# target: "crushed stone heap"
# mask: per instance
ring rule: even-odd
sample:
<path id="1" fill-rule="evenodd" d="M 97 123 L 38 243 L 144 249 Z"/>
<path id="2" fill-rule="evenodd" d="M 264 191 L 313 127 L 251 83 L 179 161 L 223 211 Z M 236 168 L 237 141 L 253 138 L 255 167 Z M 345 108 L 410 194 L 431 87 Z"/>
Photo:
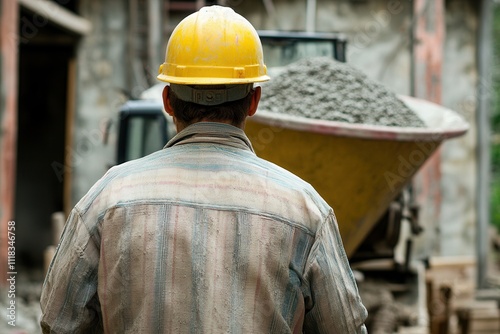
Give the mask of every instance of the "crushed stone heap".
<path id="1" fill-rule="evenodd" d="M 272 112 L 283 113 L 315 119 L 364 124 L 403 127 L 426 127 L 421 119 L 394 94 L 382 85 L 368 78 L 365 74 L 349 65 L 327 57 L 319 57 L 302 59 L 283 68 L 282 72 L 275 76 L 267 83 L 263 84 L 262 97 L 259 105 L 259 109 Z"/>

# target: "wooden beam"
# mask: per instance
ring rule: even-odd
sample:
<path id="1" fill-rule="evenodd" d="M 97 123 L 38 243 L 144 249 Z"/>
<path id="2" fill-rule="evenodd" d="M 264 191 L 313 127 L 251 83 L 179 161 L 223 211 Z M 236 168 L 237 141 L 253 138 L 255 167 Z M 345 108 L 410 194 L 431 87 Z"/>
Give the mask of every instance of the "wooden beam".
<path id="1" fill-rule="evenodd" d="M 63 184 L 63 210 L 66 218 L 68 217 L 73 207 L 72 196 L 72 183 L 73 173 L 71 155 L 68 151 L 73 147 L 74 128 L 75 118 L 76 96 L 76 58 L 70 58 L 68 65 L 67 88 L 66 119 L 65 141 L 64 145 L 65 149 L 65 166 Z"/>
<path id="2" fill-rule="evenodd" d="M 7 233 L 8 224 L 14 217 L 15 182 L 17 126 L 17 102 L 18 96 L 17 92 L 18 82 L 18 18 L 19 12 L 18 5 L 16 0 L 0 0 L 0 72 L 2 75 L 0 78 L 0 113 L 1 119 L 0 146 L 0 225 L 0 286 L 6 285 L 7 251 L 8 244 Z"/>
<path id="3" fill-rule="evenodd" d="M 415 42 L 413 52 L 414 52 L 415 70 L 414 77 L 415 97 L 422 98 L 440 104 L 442 103 L 442 64 L 444 49 L 445 27 L 445 9 L 444 0 L 414 0 L 414 28 Z"/>
<path id="4" fill-rule="evenodd" d="M 413 15 L 413 43 L 412 58 L 413 66 L 412 81 L 413 96 L 440 104 L 442 103 L 442 67 L 445 37 L 445 0 L 414 0 Z M 421 217 L 430 228 L 438 225 L 440 220 L 441 201 L 442 197 L 441 190 L 441 152 L 439 148 L 427 161 L 414 178 L 417 190 L 417 201 L 422 208 Z"/>
<path id="5" fill-rule="evenodd" d="M 61 6 L 54 1 L 42 0 L 17 0 L 21 6 L 60 27 L 80 35 L 86 35 L 90 33 L 92 29 L 92 25 L 90 21 L 72 12 Z"/>
<path id="6" fill-rule="evenodd" d="M 153 82 L 156 82 L 156 77 L 158 68 L 163 61 L 162 56 L 164 53 L 162 39 L 162 29 L 158 29 L 162 26 L 162 2 L 159 0 L 149 0 L 148 3 L 148 73 L 149 75 L 147 79 L 154 78 Z"/>

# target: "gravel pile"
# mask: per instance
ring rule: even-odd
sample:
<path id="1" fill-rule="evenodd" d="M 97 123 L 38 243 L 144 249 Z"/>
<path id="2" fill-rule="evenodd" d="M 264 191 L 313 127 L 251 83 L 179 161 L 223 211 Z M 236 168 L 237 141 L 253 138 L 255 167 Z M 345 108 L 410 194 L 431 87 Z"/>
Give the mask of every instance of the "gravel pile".
<path id="1" fill-rule="evenodd" d="M 303 59 L 287 66 L 269 82 L 263 85 L 261 102 L 258 109 L 316 119 L 365 124 L 401 127 L 426 127 L 421 119 L 394 94 L 382 85 L 370 79 L 363 73 L 346 64 L 327 57 Z"/>

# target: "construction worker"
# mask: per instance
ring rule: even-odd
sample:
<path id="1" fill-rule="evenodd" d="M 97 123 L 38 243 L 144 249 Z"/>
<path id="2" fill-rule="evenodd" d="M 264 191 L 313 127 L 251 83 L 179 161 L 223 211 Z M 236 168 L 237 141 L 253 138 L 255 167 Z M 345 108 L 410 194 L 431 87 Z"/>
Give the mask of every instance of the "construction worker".
<path id="1" fill-rule="evenodd" d="M 174 118 L 178 133 L 161 151 L 110 169 L 75 207 L 68 219 L 62 239 L 45 280 L 41 301 L 42 310 L 41 325 L 44 333 L 302 333 L 365 333 L 366 310 L 362 304 L 340 237 L 334 212 L 310 185 L 287 171 L 256 156 L 243 130 L 246 118 L 256 112 L 262 90 L 253 84 L 268 80 L 259 37 L 249 22 L 229 8 L 212 6 L 206 7 L 184 19 L 172 33 L 158 78 L 168 83 L 163 92 L 164 110 Z"/>

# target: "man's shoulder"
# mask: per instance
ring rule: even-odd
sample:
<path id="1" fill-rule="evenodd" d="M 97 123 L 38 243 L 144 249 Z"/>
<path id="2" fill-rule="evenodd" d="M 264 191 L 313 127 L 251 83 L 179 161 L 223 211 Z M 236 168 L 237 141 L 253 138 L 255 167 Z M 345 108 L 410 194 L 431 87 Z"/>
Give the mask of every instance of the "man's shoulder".
<path id="1" fill-rule="evenodd" d="M 277 186 L 288 190 L 292 196 L 294 195 L 303 197 L 315 205 L 323 214 L 327 214 L 331 210 L 330 206 L 310 183 L 306 181 L 299 176 L 284 168 L 274 163 L 264 159 L 256 157 L 255 160 L 257 165 L 262 168 L 263 176 L 264 177 L 271 182 L 274 182 Z"/>
<path id="2" fill-rule="evenodd" d="M 91 206 L 95 206 L 97 201 L 101 206 L 106 202 L 109 206 L 110 200 L 108 199 L 116 197 L 125 190 L 132 189 L 130 188 L 138 185 L 134 181 L 137 174 L 143 174 L 150 170 L 156 169 L 158 164 L 157 160 L 158 152 L 155 152 L 147 156 L 137 159 L 128 161 L 110 168 L 89 190 L 80 200 L 76 206 L 81 213 L 86 213 Z M 142 181 L 147 182 L 147 180 Z"/>
<path id="3" fill-rule="evenodd" d="M 256 165 L 262 168 L 267 172 L 269 177 L 274 177 L 278 180 L 287 182 L 291 186 L 297 187 L 301 189 L 313 189 L 312 185 L 297 175 L 286 169 L 274 163 L 256 156 L 255 161 Z"/>

